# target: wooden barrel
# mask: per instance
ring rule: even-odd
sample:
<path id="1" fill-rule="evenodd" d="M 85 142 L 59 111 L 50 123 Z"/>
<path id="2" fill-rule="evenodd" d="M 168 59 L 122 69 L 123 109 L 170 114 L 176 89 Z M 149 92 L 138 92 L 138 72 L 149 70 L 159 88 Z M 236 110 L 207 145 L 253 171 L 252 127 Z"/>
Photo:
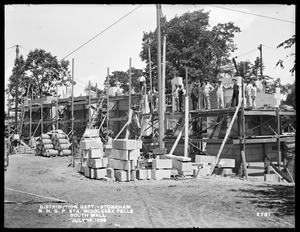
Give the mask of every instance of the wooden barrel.
<path id="1" fill-rule="evenodd" d="M 60 144 L 68 144 L 69 143 L 68 139 L 60 139 L 58 140 Z"/>
<path id="2" fill-rule="evenodd" d="M 43 139 L 50 139 L 50 135 L 46 134 L 41 134 L 40 138 L 41 137 Z"/>
<path id="3" fill-rule="evenodd" d="M 61 151 L 62 150 L 67 150 L 68 149 L 69 151 L 69 144 L 61 144 L 59 146 Z"/>
<path id="4" fill-rule="evenodd" d="M 61 151 L 62 155 L 63 156 L 68 156 L 72 154 L 71 150 L 63 150 Z"/>
<path id="5" fill-rule="evenodd" d="M 52 144 L 52 140 L 50 139 L 42 139 L 42 143 L 45 144 Z"/>
<path id="6" fill-rule="evenodd" d="M 68 137 L 64 134 L 54 134 L 53 138 L 54 136 L 54 139 L 65 139 Z"/>
<path id="7" fill-rule="evenodd" d="M 58 155 L 58 151 L 56 150 L 48 149 L 50 150 L 46 150 L 47 156 L 50 157 Z"/>
<path id="8" fill-rule="evenodd" d="M 53 149 L 54 145 L 53 147 L 53 144 L 44 144 L 44 149 Z"/>

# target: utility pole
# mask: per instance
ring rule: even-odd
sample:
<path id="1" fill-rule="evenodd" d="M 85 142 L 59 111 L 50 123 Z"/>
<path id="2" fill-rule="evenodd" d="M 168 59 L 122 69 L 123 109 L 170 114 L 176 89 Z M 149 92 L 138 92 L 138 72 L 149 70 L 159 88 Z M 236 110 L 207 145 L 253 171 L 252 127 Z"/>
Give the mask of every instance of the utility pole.
<path id="1" fill-rule="evenodd" d="M 260 44 L 258 48 L 260 51 L 260 70 L 261 78 L 263 75 L 263 65 L 262 61 L 263 63 L 262 56 L 262 44 Z"/>
<path id="2" fill-rule="evenodd" d="M 19 74 L 19 45 L 16 45 L 16 78 L 15 95 L 15 123 L 14 134 L 17 133 L 18 119 L 18 90 Z"/>
<path id="3" fill-rule="evenodd" d="M 157 69 L 159 89 L 158 92 L 159 90 L 159 148 L 160 150 L 164 149 L 164 140 L 163 142 L 164 136 L 164 119 L 162 116 L 164 109 L 163 94 L 161 93 L 165 90 L 162 88 L 161 69 L 161 25 L 160 27 L 161 5 L 159 4 L 156 5 L 157 11 L 157 57 Z"/>

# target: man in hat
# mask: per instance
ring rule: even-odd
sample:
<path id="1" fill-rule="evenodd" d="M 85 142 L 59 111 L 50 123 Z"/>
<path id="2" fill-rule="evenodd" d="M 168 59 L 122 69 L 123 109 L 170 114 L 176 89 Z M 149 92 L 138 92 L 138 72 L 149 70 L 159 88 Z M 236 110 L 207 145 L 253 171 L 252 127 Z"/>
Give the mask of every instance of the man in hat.
<path id="1" fill-rule="evenodd" d="M 179 112 L 182 112 L 183 104 L 183 97 L 186 93 L 186 91 L 183 87 L 182 89 L 182 85 L 179 85 L 178 95 L 179 103 Z"/>
<path id="2" fill-rule="evenodd" d="M 144 87 L 144 83 L 146 80 L 144 76 L 140 76 L 138 79 L 138 80 L 140 84 L 140 94 L 142 94 L 143 88 Z"/>
<path id="3" fill-rule="evenodd" d="M 221 80 L 220 80 L 216 82 L 216 88 L 217 104 L 217 108 L 219 109 L 223 109 L 224 107 L 224 97 L 223 92 L 225 87 L 223 86 L 225 85 L 223 85 Z"/>
<path id="4" fill-rule="evenodd" d="M 200 92 L 197 82 L 194 82 L 193 87 L 191 93 L 192 105 L 192 109 L 195 110 L 198 108 L 199 90 Z"/>
<path id="5" fill-rule="evenodd" d="M 245 90 L 246 106 L 248 108 L 252 108 L 252 102 L 251 95 L 253 87 L 253 86 L 249 79 L 245 79 L 246 87 L 245 85 Z"/>
<path id="6" fill-rule="evenodd" d="M 239 100 L 239 84 L 237 83 L 237 79 L 234 77 L 232 80 L 234 84 L 233 85 L 233 93 L 231 101 L 231 107 L 233 107 L 238 106 Z"/>

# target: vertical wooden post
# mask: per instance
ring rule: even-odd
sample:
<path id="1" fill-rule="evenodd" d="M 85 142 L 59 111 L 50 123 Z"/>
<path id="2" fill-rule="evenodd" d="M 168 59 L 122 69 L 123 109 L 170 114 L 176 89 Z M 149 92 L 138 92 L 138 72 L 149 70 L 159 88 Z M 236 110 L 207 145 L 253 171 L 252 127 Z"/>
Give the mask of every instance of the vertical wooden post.
<path id="1" fill-rule="evenodd" d="M 152 76 L 151 59 L 151 54 L 150 43 L 148 48 L 149 64 L 149 70 L 150 86 L 150 100 L 151 110 L 151 114 L 152 118 L 151 116 L 152 136 L 152 141 L 154 144 L 154 118 L 153 114 L 154 110 L 154 104 L 156 103 L 153 103 L 153 87 Z"/>
<path id="2" fill-rule="evenodd" d="M 32 105 L 33 104 L 29 103 L 29 137 L 31 137 L 32 131 Z"/>
<path id="3" fill-rule="evenodd" d="M 71 133 L 72 137 L 70 138 L 72 138 L 71 142 L 74 144 L 75 140 L 74 142 L 74 58 L 72 58 L 72 87 L 71 92 L 72 90 L 71 95 L 72 93 L 71 98 L 71 121 L 72 119 L 71 124 Z M 74 147 L 72 144 L 71 148 L 72 156 L 74 156 Z"/>
<path id="4" fill-rule="evenodd" d="M 281 128 L 281 120 L 279 112 L 279 109 L 276 110 L 277 122 L 277 137 L 278 153 L 278 167 L 280 170 L 281 158 L 281 153 L 280 138 L 281 130 L 280 132 Z"/>
<path id="5" fill-rule="evenodd" d="M 188 133 L 189 119 L 188 114 L 189 116 L 189 101 L 188 96 L 189 98 L 188 91 L 188 69 L 186 66 L 186 77 L 185 79 L 186 83 L 186 87 L 185 104 L 185 130 L 184 137 L 185 135 L 184 146 L 184 156 L 187 157 L 188 155 Z"/>
<path id="6" fill-rule="evenodd" d="M 159 86 L 158 90 L 159 94 L 159 149 L 163 151 L 164 145 L 164 111 L 163 92 L 164 91 L 162 88 L 161 68 L 161 27 L 160 23 L 161 11 L 161 5 L 159 4 L 156 5 L 157 9 L 157 66 L 158 82 Z"/>
<path id="7" fill-rule="evenodd" d="M 107 129 L 110 127 L 108 126 L 109 120 L 109 68 L 107 68 L 107 88 L 106 92 L 107 96 L 107 114 L 106 121 Z"/>
<path id="8" fill-rule="evenodd" d="M 153 88 L 152 77 L 151 62 L 151 55 L 150 44 L 148 48 L 149 65 L 149 71 L 150 87 L 150 101 L 151 109 L 151 113 L 153 113 L 153 99 L 152 92 Z"/>
<path id="9" fill-rule="evenodd" d="M 128 103 L 128 113 L 131 109 L 131 102 L 132 104 L 131 99 L 132 86 L 131 79 L 131 58 L 129 58 L 129 91 L 128 95 L 129 93 L 128 97 L 129 95 L 128 100 L 129 98 Z"/>
<path id="10" fill-rule="evenodd" d="M 58 129 L 58 121 L 59 117 L 58 108 L 58 85 L 56 82 L 56 118 L 57 116 L 56 125 L 56 129 Z"/>
<path id="11" fill-rule="evenodd" d="M 242 89 L 241 87 L 242 92 L 241 97 L 242 95 L 241 106 L 242 106 L 241 109 L 242 128 L 242 137 L 241 142 L 242 140 L 241 151 L 241 155 L 243 166 L 244 175 L 246 180 L 248 180 L 248 176 L 246 163 L 245 146 L 246 139 L 245 130 L 245 123 L 244 106 L 245 102 L 244 99 L 245 95 L 244 86 L 244 77 L 241 77 L 241 81 Z"/>
<path id="12" fill-rule="evenodd" d="M 41 101 L 41 136 L 43 133 L 43 104 Z"/>
<path id="13" fill-rule="evenodd" d="M 165 108 L 166 101 L 165 92 L 165 84 L 166 68 L 166 35 L 164 35 L 163 40 L 163 58 L 162 75 L 162 97 L 164 104 L 163 112 L 165 112 L 166 109 Z M 165 118 L 164 116 L 163 114 L 163 118 Z"/>
<path id="14" fill-rule="evenodd" d="M 88 117 L 88 128 L 91 128 L 91 84 L 89 80 L 88 92 L 89 98 L 88 97 L 89 101 L 89 106 L 88 109 L 89 107 L 88 115 L 89 119 Z"/>

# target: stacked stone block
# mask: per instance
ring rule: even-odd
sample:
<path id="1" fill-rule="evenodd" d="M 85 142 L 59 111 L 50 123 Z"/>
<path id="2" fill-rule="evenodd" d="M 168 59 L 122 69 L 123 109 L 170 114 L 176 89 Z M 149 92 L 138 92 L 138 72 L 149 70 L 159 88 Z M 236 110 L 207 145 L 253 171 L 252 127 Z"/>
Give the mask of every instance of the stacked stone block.
<path id="1" fill-rule="evenodd" d="M 138 140 L 122 139 L 113 139 L 112 142 L 112 147 L 110 153 L 111 153 L 108 162 L 108 168 L 110 168 L 110 175 L 114 175 L 115 179 L 119 181 L 130 181 L 136 179 L 136 170 L 138 166 L 138 160 L 140 156 L 140 150 L 142 147 L 142 141 Z"/>

